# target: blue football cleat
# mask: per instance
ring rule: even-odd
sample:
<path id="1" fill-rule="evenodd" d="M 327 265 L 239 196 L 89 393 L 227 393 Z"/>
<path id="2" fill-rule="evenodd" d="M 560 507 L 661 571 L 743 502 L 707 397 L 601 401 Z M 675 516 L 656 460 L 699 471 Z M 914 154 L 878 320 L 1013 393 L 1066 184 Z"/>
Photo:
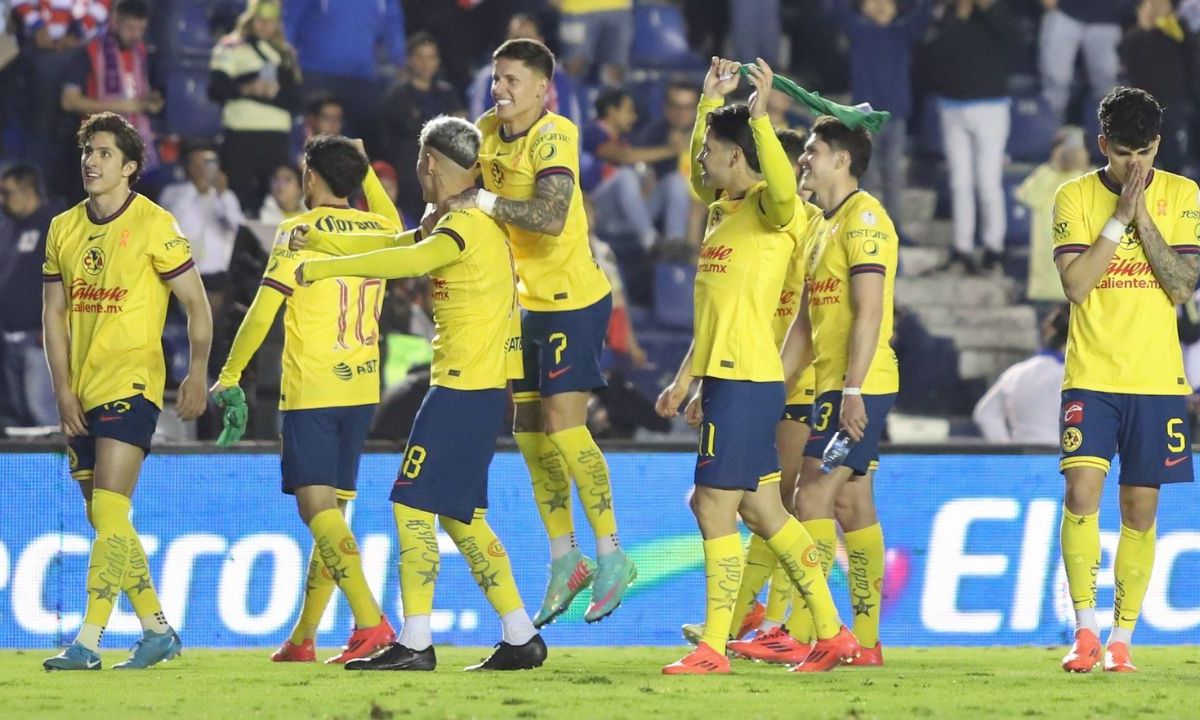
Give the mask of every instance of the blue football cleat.
<path id="1" fill-rule="evenodd" d="M 165 633 L 158 633 L 146 630 L 141 638 L 132 646 L 130 658 L 113 666 L 113 670 L 128 669 L 143 669 L 148 668 L 160 662 L 168 661 L 180 655 L 183 648 L 182 643 L 177 633 L 172 629 Z"/>
<path id="2" fill-rule="evenodd" d="M 45 670 L 49 671 L 68 670 L 101 670 L 101 659 L 98 653 L 91 650 L 76 641 L 66 648 L 59 654 L 44 661 L 43 665 Z"/>

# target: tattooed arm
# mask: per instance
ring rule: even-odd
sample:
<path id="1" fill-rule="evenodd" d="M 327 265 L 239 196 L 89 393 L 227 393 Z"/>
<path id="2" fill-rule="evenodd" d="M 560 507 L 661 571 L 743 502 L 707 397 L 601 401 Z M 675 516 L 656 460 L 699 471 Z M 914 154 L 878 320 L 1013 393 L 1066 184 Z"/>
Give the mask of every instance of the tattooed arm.
<path id="1" fill-rule="evenodd" d="M 536 196 L 528 200 L 516 200 L 501 197 L 497 198 L 491 214 L 496 220 L 511 224 L 526 230 L 556 236 L 563 231 L 571 201 L 575 182 L 573 176 L 562 172 L 544 175 L 536 181 Z M 478 189 L 472 188 L 450 199 L 447 204 L 450 210 L 475 208 Z"/>
<path id="2" fill-rule="evenodd" d="M 1142 203 L 1135 216 L 1138 235 L 1155 276 L 1164 291 L 1174 304 L 1183 304 L 1192 297 L 1197 281 L 1200 277 L 1200 255 L 1182 255 L 1168 245 L 1155 224 L 1150 213 Z"/>

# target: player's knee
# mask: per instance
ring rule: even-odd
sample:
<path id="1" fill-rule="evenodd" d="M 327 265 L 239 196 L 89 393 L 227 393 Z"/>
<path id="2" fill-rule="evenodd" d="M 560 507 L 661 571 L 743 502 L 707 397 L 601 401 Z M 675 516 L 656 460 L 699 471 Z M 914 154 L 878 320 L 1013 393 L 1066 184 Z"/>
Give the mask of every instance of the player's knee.
<path id="1" fill-rule="evenodd" d="M 517 433 L 544 432 L 540 407 L 538 402 L 521 402 L 516 404 L 514 410 L 513 431 Z"/>
<path id="2" fill-rule="evenodd" d="M 1123 487 L 1120 496 L 1121 521 L 1125 526 L 1138 531 L 1144 531 L 1149 529 L 1155 524 L 1157 508 L 1157 488 L 1137 488 Z"/>
<path id="3" fill-rule="evenodd" d="M 1064 496 L 1064 504 L 1069 511 L 1078 515 L 1089 515 L 1098 511 L 1100 498 L 1100 488 L 1094 487 L 1090 484 L 1068 482 L 1066 488 Z"/>

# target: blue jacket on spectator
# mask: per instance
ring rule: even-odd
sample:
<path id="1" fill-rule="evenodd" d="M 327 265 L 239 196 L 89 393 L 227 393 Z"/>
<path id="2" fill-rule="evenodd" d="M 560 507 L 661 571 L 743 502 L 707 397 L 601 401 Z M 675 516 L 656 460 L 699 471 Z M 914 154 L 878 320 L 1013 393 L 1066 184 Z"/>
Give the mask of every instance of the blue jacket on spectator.
<path id="1" fill-rule="evenodd" d="M 932 18 L 932 5 L 930 0 L 919 0 L 916 8 L 904 15 L 898 15 L 890 24 L 882 26 L 856 11 L 851 0 L 832 0 L 833 14 L 850 42 L 849 61 L 851 73 L 851 90 L 854 102 L 869 102 L 874 108 L 887 111 L 897 118 L 909 118 L 912 114 L 911 73 L 912 47 L 921 39 Z"/>
<path id="2" fill-rule="evenodd" d="M 287 0 L 283 6 L 283 18 L 287 39 L 297 50 L 302 70 L 350 77 L 376 79 L 375 49 L 378 42 L 385 41 L 389 60 L 395 67 L 403 67 L 406 59 L 406 34 L 401 0 Z"/>

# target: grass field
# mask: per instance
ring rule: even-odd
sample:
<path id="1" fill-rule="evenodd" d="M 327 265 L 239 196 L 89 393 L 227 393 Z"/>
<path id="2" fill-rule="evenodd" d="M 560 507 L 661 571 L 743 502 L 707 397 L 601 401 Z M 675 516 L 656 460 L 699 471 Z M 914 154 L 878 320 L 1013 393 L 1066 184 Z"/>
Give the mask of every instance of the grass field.
<path id="1" fill-rule="evenodd" d="M 701 678 L 662 677 L 660 666 L 681 654 L 672 648 L 552 648 L 548 664 L 538 671 L 484 675 L 460 672 L 488 651 L 480 648 L 441 648 L 436 673 L 349 673 L 338 667 L 319 665 L 276 665 L 265 661 L 269 651 L 190 650 L 177 660 L 141 673 L 100 672 L 44 673 L 40 664 L 50 651 L 0 651 L 0 718 L 110 718 L 371 718 L 375 720 L 418 718 L 568 718 L 575 720 L 634 718 L 800 718 L 809 719 L 1033 717 L 1058 718 L 1186 718 L 1200 716 L 1200 665 L 1195 648 L 1135 648 L 1134 658 L 1143 671 L 1135 675 L 1067 675 L 1057 668 L 1062 648 L 946 649 L 889 649 L 885 669 L 843 669 L 824 675 L 793 675 L 777 667 L 737 662 L 732 676 Z M 124 658 L 125 652 L 104 653 L 105 668 Z"/>

